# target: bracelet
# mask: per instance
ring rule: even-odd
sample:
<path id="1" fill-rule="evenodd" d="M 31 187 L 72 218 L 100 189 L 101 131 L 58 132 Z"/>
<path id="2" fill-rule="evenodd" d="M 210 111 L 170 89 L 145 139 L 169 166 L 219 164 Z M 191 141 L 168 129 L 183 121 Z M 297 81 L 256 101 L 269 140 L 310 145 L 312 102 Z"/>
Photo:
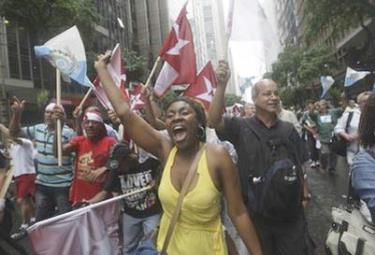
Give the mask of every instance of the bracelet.
<path id="1" fill-rule="evenodd" d="M 310 201 L 312 196 L 311 195 L 310 193 L 305 196 L 303 196 L 302 201 Z"/>

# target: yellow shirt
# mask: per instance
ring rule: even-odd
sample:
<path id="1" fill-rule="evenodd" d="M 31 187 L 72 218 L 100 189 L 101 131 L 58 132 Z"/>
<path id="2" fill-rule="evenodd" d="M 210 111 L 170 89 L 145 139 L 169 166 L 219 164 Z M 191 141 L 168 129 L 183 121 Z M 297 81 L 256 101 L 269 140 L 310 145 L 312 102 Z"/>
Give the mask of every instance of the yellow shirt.
<path id="1" fill-rule="evenodd" d="M 198 179 L 196 186 L 190 191 L 186 195 L 184 199 L 182 209 L 167 250 L 168 254 L 173 255 L 227 255 L 227 250 L 220 216 L 221 210 L 221 192 L 217 190 L 212 180 L 209 172 L 205 150 L 199 160 L 197 171 Z M 169 155 L 163 173 L 158 193 L 162 206 L 164 212 L 161 220 L 157 243 L 158 250 L 162 249 L 169 223 L 176 206 L 179 194 L 171 182 L 171 168 L 173 164 L 177 150 L 174 146 Z"/>

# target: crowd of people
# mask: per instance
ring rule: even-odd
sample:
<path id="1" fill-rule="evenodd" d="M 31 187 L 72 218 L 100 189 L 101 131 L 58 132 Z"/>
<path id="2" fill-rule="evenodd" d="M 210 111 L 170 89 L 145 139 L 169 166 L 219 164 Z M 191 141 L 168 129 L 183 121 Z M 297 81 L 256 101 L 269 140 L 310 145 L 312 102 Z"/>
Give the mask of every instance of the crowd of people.
<path id="1" fill-rule="evenodd" d="M 162 115 L 148 88 L 144 87 L 145 107 L 143 114 L 132 111 L 119 92 L 106 67 L 110 53 L 98 56 L 95 68 L 114 110 L 106 112 L 100 107 L 92 105 L 84 109 L 78 108 L 74 111 L 75 124 L 72 128 L 65 124 L 68 117 L 63 107 L 52 102 L 45 107 L 43 123 L 25 127 L 21 126 L 22 113 L 26 102 L 15 98 L 11 106 L 12 116 L 8 127 L 0 125 L 0 131 L 7 140 L 8 155 L 0 154 L 0 171 L 3 175 L 9 168 L 9 158 L 11 158 L 16 190 L 15 198 L 21 213 L 21 226 L 11 237 L 16 240 L 25 236 L 27 227 L 36 222 L 121 194 L 125 194 L 148 186 L 153 188 L 123 199 L 121 223 L 122 235 L 122 252 L 127 255 L 138 254 L 140 244 L 158 229 L 156 248 L 169 254 L 241 254 L 292 255 L 313 254 L 314 244 L 310 236 L 304 210 L 311 198 L 308 182 L 308 170 L 320 169 L 328 174 L 335 174 L 337 156 L 333 149 L 333 136 L 346 141 L 346 159 L 350 170 L 348 174 L 353 177 L 353 187 L 370 211 L 370 218 L 375 219 L 375 95 L 370 92 L 364 92 L 343 107 L 334 108 L 327 100 L 306 102 L 306 109 L 298 118 L 294 112 L 284 108 L 280 100 L 277 83 L 268 79 L 259 80 L 252 88 L 252 104 L 245 104 L 242 116 L 229 116 L 223 112 L 226 86 L 231 73 L 226 62 L 220 61 L 217 70 L 218 85 L 209 109 L 205 109 L 199 101 L 186 97 L 178 97 L 169 103 Z M 58 165 L 56 120 L 62 121 L 62 166 Z M 2 225 L 8 222 L 4 216 L 6 200 L 2 200 L 0 206 L 0 221 Z M 1 228 L 2 236 L 9 234 L 10 229 Z M 0 180 L 0 188 L 4 183 L 2 174 Z"/>

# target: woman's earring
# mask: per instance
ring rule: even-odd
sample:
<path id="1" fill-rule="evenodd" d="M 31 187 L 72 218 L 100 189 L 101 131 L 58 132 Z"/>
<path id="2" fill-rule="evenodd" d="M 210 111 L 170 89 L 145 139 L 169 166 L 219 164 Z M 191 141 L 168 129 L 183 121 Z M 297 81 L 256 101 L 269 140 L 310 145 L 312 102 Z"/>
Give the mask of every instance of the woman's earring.
<path id="1" fill-rule="evenodd" d="M 198 126 L 197 136 L 201 141 L 205 141 L 206 135 L 205 128 L 201 125 Z"/>

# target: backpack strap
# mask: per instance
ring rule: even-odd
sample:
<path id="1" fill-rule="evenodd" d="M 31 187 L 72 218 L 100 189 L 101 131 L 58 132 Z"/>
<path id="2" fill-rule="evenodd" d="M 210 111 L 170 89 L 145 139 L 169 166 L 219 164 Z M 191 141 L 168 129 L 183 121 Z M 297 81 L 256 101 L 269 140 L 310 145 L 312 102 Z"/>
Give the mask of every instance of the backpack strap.
<path id="1" fill-rule="evenodd" d="M 350 112 L 349 113 L 348 118 L 346 123 L 345 130 L 346 134 L 348 131 L 348 129 L 349 127 L 354 114 L 354 112 L 352 111 Z"/>

